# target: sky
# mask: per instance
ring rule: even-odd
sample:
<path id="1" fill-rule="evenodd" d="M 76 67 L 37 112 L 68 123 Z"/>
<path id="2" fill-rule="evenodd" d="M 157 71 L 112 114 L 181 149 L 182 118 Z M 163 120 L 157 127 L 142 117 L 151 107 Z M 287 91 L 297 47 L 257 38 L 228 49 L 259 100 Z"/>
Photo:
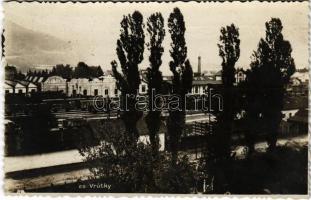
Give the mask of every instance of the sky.
<path id="1" fill-rule="evenodd" d="M 197 57 L 202 56 L 202 71 L 209 70 L 219 70 L 221 65 L 221 59 L 218 54 L 217 42 L 219 42 L 220 28 L 233 23 L 239 28 L 241 44 L 240 43 L 241 55 L 235 66 L 247 68 L 251 61 L 252 52 L 257 49 L 258 42 L 265 34 L 265 22 L 274 17 L 280 18 L 283 24 L 283 34 L 285 39 L 290 41 L 293 49 L 292 55 L 298 68 L 308 67 L 308 2 L 292 2 L 288 3 L 278 2 L 274 3 L 266 2 L 262 3 L 257 1 L 244 3 L 239 2 L 213 3 L 215 2 L 199 3 L 195 2 L 157 3 L 63 3 L 24 3 L 8 2 L 4 3 L 5 25 L 9 22 L 35 33 L 52 36 L 68 44 L 70 48 L 59 48 L 60 53 L 52 53 L 47 50 L 43 56 L 53 56 L 53 59 L 40 60 L 29 57 L 22 57 L 23 51 L 17 56 L 11 51 L 7 51 L 6 58 L 15 57 L 10 64 L 23 65 L 23 62 L 35 66 L 47 66 L 54 65 L 58 62 L 75 66 L 79 61 L 83 61 L 90 65 L 99 65 L 105 70 L 111 69 L 110 62 L 117 58 L 116 51 L 116 42 L 120 33 L 120 22 L 124 14 L 129 14 L 136 10 L 140 11 L 144 17 L 144 22 L 153 12 L 161 12 L 165 20 L 166 34 L 163 44 L 164 48 L 163 63 L 160 69 L 165 74 L 169 74 L 168 64 L 171 59 L 169 53 L 171 39 L 167 27 L 167 20 L 174 7 L 179 7 L 184 15 L 186 27 L 186 41 L 188 49 L 188 56 L 195 72 L 197 68 Z M 8 31 L 5 36 L 8 42 L 5 48 L 9 49 L 16 37 Z M 149 64 L 148 60 L 149 52 L 145 47 L 145 57 L 139 68 L 146 68 Z M 22 49 L 25 44 L 15 47 L 15 49 Z M 147 42 L 149 38 L 145 30 Z M 16 63 L 19 59 L 23 61 Z M 54 44 L 56 49 L 58 44 Z"/>

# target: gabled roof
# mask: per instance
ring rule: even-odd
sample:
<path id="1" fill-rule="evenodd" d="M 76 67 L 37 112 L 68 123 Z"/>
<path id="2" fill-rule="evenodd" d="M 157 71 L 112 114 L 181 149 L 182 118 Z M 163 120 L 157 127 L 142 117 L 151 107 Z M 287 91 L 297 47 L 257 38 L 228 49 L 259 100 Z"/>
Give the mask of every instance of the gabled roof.
<path id="1" fill-rule="evenodd" d="M 5 84 L 9 85 L 13 87 L 16 87 L 14 86 L 18 83 L 10 80 L 5 80 Z"/>
<path id="2" fill-rule="evenodd" d="M 15 86 L 15 88 L 19 87 L 20 88 L 21 87 L 26 88 L 26 86 L 21 84 L 22 83 L 18 83 L 18 81 Z"/>
<path id="3" fill-rule="evenodd" d="M 221 76 L 222 74 L 222 70 L 217 71 L 215 74 L 212 74 L 216 76 Z"/>
<path id="4" fill-rule="evenodd" d="M 45 82 L 49 79 L 56 78 L 60 80 L 62 80 L 66 82 L 67 80 L 68 79 L 64 79 L 64 78 L 60 76 L 54 75 L 55 76 L 50 76 L 44 79 L 43 82 Z"/>
<path id="5" fill-rule="evenodd" d="M 28 81 L 19 81 L 17 82 L 24 86 L 28 86 L 30 82 Z"/>
<path id="6" fill-rule="evenodd" d="M 113 76 L 113 74 L 112 70 L 107 70 L 104 72 L 104 76 L 111 75 L 109 76 Z"/>
<path id="7" fill-rule="evenodd" d="M 32 80 L 36 77 L 34 76 L 29 76 L 31 77 L 27 80 L 30 81 L 34 81 Z"/>
<path id="8" fill-rule="evenodd" d="M 31 77 L 32 76 L 28 75 L 25 77 L 25 80 L 29 80 Z"/>
<path id="9" fill-rule="evenodd" d="M 40 77 L 38 76 L 36 76 L 33 80 L 33 82 L 37 82 L 38 81 Z"/>
<path id="10" fill-rule="evenodd" d="M 29 87 L 33 87 L 37 88 L 37 85 L 35 83 L 31 83 L 31 81 L 28 86 Z"/>
<path id="11" fill-rule="evenodd" d="M 20 83 L 20 81 L 17 81 L 5 80 L 5 84 L 9 85 L 13 87 L 27 87 L 25 85 Z"/>
<path id="12" fill-rule="evenodd" d="M 37 82 L 39 83 L 43 82 L 44 78 L 45 77 L 40 77 Z"/>

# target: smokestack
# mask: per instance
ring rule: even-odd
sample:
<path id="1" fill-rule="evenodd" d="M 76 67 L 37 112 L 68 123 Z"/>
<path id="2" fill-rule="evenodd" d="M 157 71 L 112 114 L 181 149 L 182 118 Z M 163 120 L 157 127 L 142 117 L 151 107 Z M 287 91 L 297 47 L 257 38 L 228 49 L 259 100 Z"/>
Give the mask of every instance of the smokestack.
<path id="1" fill-rule="evenodd" d="M 201 56 L 198 56 L 198 74 L 201 75 Z"/>

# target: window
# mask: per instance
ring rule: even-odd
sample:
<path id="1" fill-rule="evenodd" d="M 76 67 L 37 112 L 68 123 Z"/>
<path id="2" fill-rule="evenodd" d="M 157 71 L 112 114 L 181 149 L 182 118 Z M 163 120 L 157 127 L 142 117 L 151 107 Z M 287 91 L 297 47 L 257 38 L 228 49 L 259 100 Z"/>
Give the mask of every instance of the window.
<path id="1" fill-rule="evenodd" d="M 31 89 L 31 93 L 34 93 L 36 90 L 35 89 Z"/>
<path id="2" fill-rule="evenodd" d="M 146 86 L 144 85 L 142 85 L 142 92 L 144 93 L 146 90 Z"/>
<path id="3" fill-rule="evenodd" d="M 22 94 L 23 92 L 22 88 L 21 90 L 20 88 L 18 91 L 18 94 Z"/>
<path id="4" fill-rule="evenodd" d="M 118 89 L 115 89 L 114 92 L 115 95 L 119 94 L 118 93 Z"/>
<path id="5" fill-rule="evenodd" d="M 195 93 L 198 93 L 198 86 L 195 86 Z"/>
<path id="6" fill-rule="evenodd" d="M 87 90 L 83 90 L 83 95 L 87 96 L 85 95 L 87 95 Z"/>
<path id="7" fill-rule="evenodd" d="M 11 92 L 9 90 L 5 90 L 6 95 L 7 94 Z"/>
<path id="8" fill-rule="evenodd" d="M 97 96 L 98 94 L 98 89 L 95 89 L 94 92 L 94 96 Z"/>
<path id="9" fill-rule="evenodd" d="M 105 95 L 108 95 L 108 89 L 105 89 Z"/>
<path id="10" fill-rule="evenodd" d="M 76 96 L 77 93 L 76 90 L 73 90 L 73 96 Z"/>

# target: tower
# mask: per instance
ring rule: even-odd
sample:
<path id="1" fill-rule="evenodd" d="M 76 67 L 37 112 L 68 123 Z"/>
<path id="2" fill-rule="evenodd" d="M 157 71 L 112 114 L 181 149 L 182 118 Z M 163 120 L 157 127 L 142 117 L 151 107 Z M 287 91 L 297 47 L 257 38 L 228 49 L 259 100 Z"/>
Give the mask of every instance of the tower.
<path id="1" fill-rule="evenodd" d="M 200 77 L 201 73 L 201 56 L 198 56 L 198 74 Z"/>

